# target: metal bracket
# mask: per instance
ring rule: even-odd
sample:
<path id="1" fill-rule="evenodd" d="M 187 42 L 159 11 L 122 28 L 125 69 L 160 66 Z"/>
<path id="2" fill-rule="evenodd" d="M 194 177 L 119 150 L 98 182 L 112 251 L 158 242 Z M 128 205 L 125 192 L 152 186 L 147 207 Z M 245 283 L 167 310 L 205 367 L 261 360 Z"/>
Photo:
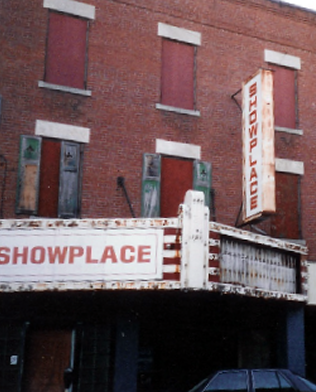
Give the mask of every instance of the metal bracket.
<path id="1" fill-rule="evenodd" d="M 3 169 L 2 180 L 1 185 L 0 183 L 1 188 L 0 211 L 0 219 L 3 219 L 4 217 L 4 200 L 6 187 L 7 171 L 7 160 L 4 155 L 1 154 L 0 157 L 0 169 Z"/>
<path id="2" fill-rule="evenodd" d="M 243 90 L 241 89 L 240 88 L 237 92 L 232 95 L 231 96 L 231 100 L 232 98 L 242 113 L 242 108 L 238 101 L 237 101 L 235 97 Z"/>
<path id="3" fill-rule="evenodd" d="M 129 206 L 132 217 L 135 218 L 135 214 L 133 209 L 132 204 L 128 195 L 127 190 L 125 184 L 125 178 L 123 177 L 117 177 L 117 186 L 118 188 L 122 188 L 126 199 Z"/>

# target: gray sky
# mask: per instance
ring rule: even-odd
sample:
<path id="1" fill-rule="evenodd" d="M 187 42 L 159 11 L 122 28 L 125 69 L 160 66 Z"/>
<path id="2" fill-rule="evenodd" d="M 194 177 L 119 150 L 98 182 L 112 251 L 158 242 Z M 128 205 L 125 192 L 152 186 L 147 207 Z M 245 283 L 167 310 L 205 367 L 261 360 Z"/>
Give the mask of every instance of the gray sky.
<path id="1" fill-rule="evenodd" d="M 297 5 L 301 7 L 302 7 L 316 11 L 316 0 L 284 0 L 285 3 L 289 3 Z"/>

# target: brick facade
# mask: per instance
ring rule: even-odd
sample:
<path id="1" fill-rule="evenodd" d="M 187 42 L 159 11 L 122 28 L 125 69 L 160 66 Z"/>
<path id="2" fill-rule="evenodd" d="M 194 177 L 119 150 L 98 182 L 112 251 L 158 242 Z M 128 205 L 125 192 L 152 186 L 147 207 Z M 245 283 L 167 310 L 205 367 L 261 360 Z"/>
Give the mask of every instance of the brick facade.
<path id="1" fill-rule="evenodd" d="M 242 199 L 242 158 L 241 113 L 231 96 L 239 90 L 243 81 L 259 69 L 270 66 L 264 59 L 264 50 L 268 49 L 301 58 L 301 69 L 296 72 L 298 128 L 305 133 L 300 135 L 276 131 L 276 157 L 304 162 L 305 173 L 301 178 L 302 237 L 308 245 L 310 261 L 316 259 L 314 196 L 314 129 L 315 115 L 313 110 L 315 77 L 313 70 L 315 62 L 316 44 L 313 38 L 316 15 L 271 0 L 176 1 L 148 0 L 104 1 L 94 0 L 83 2 L 95 6 L 95 19 L 89 21 L 87 81 L 87 90 L 91 91 L 91 97 L 39 87 L 38 82 L 43 80 L 45 72 L 45 50 L 49 12 L 41 0 L 30 2 L 13 0 L 2 3 L 0 86 L 2 105 L 0 129 L 0 154 L 4 156 L 8 166 L 4 196 L 3 212 L 4 218 L 16 218 L 15 210 L 20 134 L 34 135 L 36 119 L 90 128 L 90 141 L 84 145 L 82 181 L 81 217 L 132 217 L 121 188 L 117 187 L 117 177 L 123 176 L 136 217 L 141 215 L 141 202 L 142 153 L 155 153 L 155 140 L 161 139 L 201 146 L 201 160 L 212 163 L 212 187 L 215 192 L 216 221 L 234 226 Z M 157 33 L 158 22 L 201 33 L 201 45 L 196 48 L 196 82 L 195 99 L 199 117 L 156 109 L 156 103 L 160 103 L 162 39 Z M 271 229 L 269 221 L 264 223 L 269 235 Z M 236 94 L 236 99 L 241 104 L 241 94 Z"/>

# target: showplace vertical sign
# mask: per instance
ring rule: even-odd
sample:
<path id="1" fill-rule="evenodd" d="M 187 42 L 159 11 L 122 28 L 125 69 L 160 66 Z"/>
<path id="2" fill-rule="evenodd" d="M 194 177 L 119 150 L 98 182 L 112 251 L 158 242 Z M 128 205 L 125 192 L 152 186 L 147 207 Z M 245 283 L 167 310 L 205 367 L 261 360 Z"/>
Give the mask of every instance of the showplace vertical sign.
<path id="1" fill-rule="evenodd" d="M 242 89 L 243 111 L 243 221 L 246 223 L 275 212 L 275 164 L 274 141 L 274 119 L 273 86 L 273 72 L 269 70 L 265 70 L 261 69 L 247 81 L 243 85 Z"/>

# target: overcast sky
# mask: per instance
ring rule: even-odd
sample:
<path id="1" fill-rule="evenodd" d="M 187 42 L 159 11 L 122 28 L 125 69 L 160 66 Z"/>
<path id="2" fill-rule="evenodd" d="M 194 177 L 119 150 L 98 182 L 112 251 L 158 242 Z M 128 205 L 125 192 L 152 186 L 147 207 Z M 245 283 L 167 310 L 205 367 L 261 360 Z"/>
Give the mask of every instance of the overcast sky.
<path id="1" fill-rule="evenodd" d="M 289 3 L 297 5 L 301 7 L 302 7 L 316 11 L 316 0 L 284 0 L 285 3 Z"/>

